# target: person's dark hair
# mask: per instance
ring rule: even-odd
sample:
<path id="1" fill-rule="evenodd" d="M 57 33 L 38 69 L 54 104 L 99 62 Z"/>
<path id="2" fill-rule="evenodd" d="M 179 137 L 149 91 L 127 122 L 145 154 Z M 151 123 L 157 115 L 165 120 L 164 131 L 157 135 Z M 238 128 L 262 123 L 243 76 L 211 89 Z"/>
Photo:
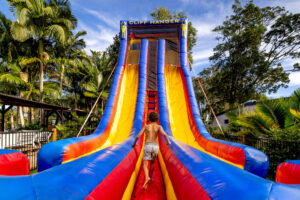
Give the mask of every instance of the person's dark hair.
<path id="1" fill-rule="evenodd" d="M 150 123 L 151 122 L 157 122 L 159 118 L 159 117 L 158 113 L 154 112 L 151 112 L 149 116 Z"/>

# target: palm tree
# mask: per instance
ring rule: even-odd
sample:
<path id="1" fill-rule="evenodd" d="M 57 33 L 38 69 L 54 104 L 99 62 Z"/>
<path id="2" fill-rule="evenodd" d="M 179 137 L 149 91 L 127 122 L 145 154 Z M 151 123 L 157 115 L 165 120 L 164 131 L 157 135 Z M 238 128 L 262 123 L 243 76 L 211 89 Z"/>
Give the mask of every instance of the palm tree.
<path id="1" fill-rule="evenodd" d="M 264 137 L 276 139 L 296 140 L 300 140 L 300 120 L 299 116 L 300 111 L 299 107 L 300 99 L 300 88 L 294 92 L 294 93 L 289 99 L 285 98 L 271 100 L 267 100 L 263 101 L 257 103 L 255 107 L 255 111 L 244 112 L 240 116 L 234 111 L 229 112 L 227 115 L 230 120 L 230 126 L 234 127 L 238 130 L 237 135 L 241 135 L 245 134 L 249 135 L 253 135 L 257 137 Z"/>
<path id="2" fill-rule="evenodd" d="M 0 13 L 0 51 L 1 63 L 8 62 L 12 62 L 13 58 L 13 54 L 17 52 L 16 43 L 16 41 L 14 41 L 11 34 L 10 29 L 12 23 L 10 19 L 7 19 L 3 13 L 1 11 Z"/>
<path id="3" fill-rule="evenodd" d="M 291 122 L 293 123 L 295 128 L 300 130 L 300 88 L 296 90 L 295 90 L 293 94 L 291 96 L 289 100 L 290 104 L 290 108 L 289 110 L 291 114 L 294 118 L 295 119 Z"/>
<path id="4" fill-rule="evenodd" d="M 59 80 L 59 84 L 60 98 L 62 98 L 63 91 L 64 77 L 65 72 L 70 68 L 76 67 L 81 64 L 82 60 L 88 60 L 88 62 L 90 62 L 88 56 L 81 51 L 85 47 L 85 43 L 83 39 L 79 37 L 86 35 L 86 31 L 80 31 L 74 35 L 72 34 L 69 38 L 65 45 L 60 45 L 62 44 L 57 43 L 54 49 L 55 49 L 55 58 L 48 61 L 49 64 L 54 64 L 50 67 L 52 67 L 52 73 L 50 73 L 50 78 L 54 78 Z"/>
<path id="5" fill-rule="evenodd" d="M 37 56 L 25 59 L 20 64 L 25 65 L 37 62 L 39 63 L 39 69 L 40 91 L 39 99 L 42 103 L 43 99 L 43 84 L 44 70 L 46 63 L 49 58 L 49 54 L 45 51 L 46 47 L 44 46 L 48 41 L 54 40 L 62 44 L 65 44 L 71 34 L 71 30 L 75 28 L 77 20 L 72 14 L 70 10 L 70 5 L 68 0 L 21 0 L 7 0 L 9 3 L 14 13 L 18 18 L 19 20 L 12 23 L 11 30 L 13 38 L 21 42 L 23 42 L 29 39 L 34 39 L 38 44 Z"/>
<path id="6" fill-rule="evenodd" d="M 87 52 L 80 50 L 75 51 L 71 57 L 72 57 L 76 64 L 77 65 L 67 68 L 69 69 L 65 71 L 66 76 L 65 77 L 65 88 L 67 93 L 66 98 L 72 102 L 72 106 L 73 104 L 77 109 L 80 102 L 84 102 L 83 99 L 84 88 L 82 84 L 83 81 L 89 72 L 86 67 L 90 67 L 94 66 L 90 58 L 86 53 Z"/>
<path id="7" fill-rule="evenodd" d="M 112 68 L 110 67 L 112 63 L 111 64 L 112 60 L 110 56 L 106 51 L 102 52 L 98 51 L 93 51 L 91 50 L 92 55 L 91 56 L 91 60 L 92 58 L 93 65 L 86 65 L 85 68 L 84 77 L 81 82 L 82 88 L 84 88 L 84 90 L 83 94 L 86 98 L 90 98 L 93 104 L 94 99 L 98 97 L 102 90 L 103 90 L 101 97 L 101 113 L 103 110 L 103 102 L 107 99 L 109 91 L 111 80 L 112 79 L 108 80 L 110 76 Z"/>

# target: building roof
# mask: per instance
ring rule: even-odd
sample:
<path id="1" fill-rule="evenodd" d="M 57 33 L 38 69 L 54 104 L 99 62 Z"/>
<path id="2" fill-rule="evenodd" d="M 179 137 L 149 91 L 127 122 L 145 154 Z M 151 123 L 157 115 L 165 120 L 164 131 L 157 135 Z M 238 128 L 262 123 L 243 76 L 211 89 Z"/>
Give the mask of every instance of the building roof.
<path id="1" fill-rule="evenodd" d="M 61 110 L 65 112 L 71 112 L 72 110 L 69 108 L 61 106 L 44 103 L 39 102 L 31 100 L 29 100 L 19 97 L 2 93 L 0 93 L 0 104 L 6 105 L 19 106 L 27 107 L 42 108 L 45 110 Z M 80 110 L 75 110 L 73 111 L 79 112 L 85 112 L 86 114 L 86 111 Z"/>

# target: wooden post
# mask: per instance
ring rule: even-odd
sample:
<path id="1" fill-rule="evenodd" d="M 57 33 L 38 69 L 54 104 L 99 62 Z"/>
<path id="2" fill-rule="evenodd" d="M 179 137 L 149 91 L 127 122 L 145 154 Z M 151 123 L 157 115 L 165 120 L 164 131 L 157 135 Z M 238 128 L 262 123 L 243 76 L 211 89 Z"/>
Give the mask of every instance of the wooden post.
<path id="1" fill-rule="evenodd" d="M 245 136 L 244 134 L 242 137 L 242 144 L 245 144 L 246 143 L 245 139 L 246 141 Z"/>
<path id="2" fill-rule="evenodd" d="M 2 113 L 1 120 L 1 131 L 4 132 L 5 128 L 4 126 L 5 122 L 5 105 L 2 105 L 1 115 Z"/>
<path id="3" fill-rule="evenodd" d="M 86 128 L 84 128 L 84 136 L 86 136 Z"/>
<path id="4" fill-rule="evenodd" d="M 1 112 L 2 116 L 1 121 L 1 131 L 4 132 L 5 128 L 5 114 L 14 106 L 10 105 L 7 109 L 5 109 L 5 105 L 2 105 L 2 109 Z"/>
<path id="5" fill-rule="evenodd" d="M 56 141 L 57 139 L 57 129 L 55 127 L 53 130 L 53 141 Z"/>

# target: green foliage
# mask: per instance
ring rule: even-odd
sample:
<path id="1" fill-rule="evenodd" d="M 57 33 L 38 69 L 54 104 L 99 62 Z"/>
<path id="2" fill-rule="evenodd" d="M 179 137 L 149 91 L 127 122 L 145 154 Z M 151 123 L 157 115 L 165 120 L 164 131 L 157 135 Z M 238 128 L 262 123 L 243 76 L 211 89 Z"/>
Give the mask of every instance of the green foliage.
<path id="1" fill-rule="evenodd" d="M 107 64 L 109 65 L 105 66 L 112 69 L 117 63 L 119 50 L 120 44 L 120 35 L 118 34 L 116 35 L 115 35 L 113 39 L 113 43 L 107 48 L 105 52 L 108 54 L 108 59 Z"/>
<path id="2" fill-rule="evenodd" d="M 172 19 L 173 17 L 170 10 L 167 9 L 167 8 L 163 6 L 159 8 L 154 8 L 154 11 L 149 14 L 151 15 L 153 19 L 160 20 L 168 19 Z"/>
<path id="3" fill-rule="evenodd" d="M 42 130 L 40 131 L 44 130 L 44 127 L 38 123 L 34 123 L 36 124 L 29 124 L 24 127 L 21 127 L 17 129 L 19 130 Z"/>
<path id="4" fill-rule="evenodd" d="M 71 14 L 68 1 L 57 1 L 51 0 L 47 1 L 27 0 L 22 1 L 16 0 L 7 0 L 15 14 L 19 19 L 19 20 L 12 23 L 12 27 L 11 32 L 13 37 L 17 40 L 23 42 L 31 37 L 39 39 L 37 40 L 57 39 L 58 42 L 62 43 L 66 42 L 71 32 L 69 31 L 76 27 L 75 26 L 77 22 L 76 18 Z"/>
<path id="5" fill-rule="evenodd" d="M 181 12 L 177 13 L 176 11 L 173 11 L 173 15 L 172 15 L 170 10 L 169 10 L 163 6 L 162 7 L 156 8 L 155 8 L 153 12 L 150 13 L 153 19 L 157 20 L 172 19 L 187 18 L 187 15 L 184 13 L 186 12 Z M 189 21 L 188 24 L 188 39 L 187 37 L 188 45 L 188 55 L 191 62 L 192 63 L 193 63 L 192 50 L 193 48 L 196 44 L 196 38 L 197 32 L 196 28 L 193 27 L 192 22 Z"/>
<path id="6" fill-rule="evenodd" d="M 58 131 L 58 139 L 63 139 L 72 137 L 76 137 L 78 132 L 80 128 L 80 125 L 84 123 L 85 117 L 81 117 L 77 116 L 75 112 L 72 112 L 72 120 L 67 121 L 63 126 L 62 124 L 56 125 L 56 127 Z"/>
<path id="7" fill-rule="evenodd" d="M 229 128 L 231 132 L 234 132 L 238 135 L 252 135 L 256 137 L 256 138 L 261 137 L 277 140 L 300 141 L 300 118 L 297 117 L 300 112 L 300 106 L 299 108 L 300 100 L 300 89 L 297 89 L 289 99 L 278 99 L 262 101 L 257 103 L 255 107 L 255 111 L 246 112 L 241 113 L 243 114 L 238 115 L 236 111 L 231 111 L 226 114 L 230 121 Z"/>
<path id="8" fill-rule="evenodd" d="M 202 83 L 205 83 L 205 89 L 213 105 L 223 111 L 226 106 L 233 107 L 246 101 L 252 99 L 257 99 L 257 96 L 264 93 L 274 93 L 281 87 L 286 87 L 289 81 L 288 74 L 281 65 L 282 60 L 286 58 L 299 58 L 300 24 L 300 15 L 290 13 L 281 7 L 267 7 L 261 8 L 257 6 L 251 0 L 243 7 L 238 0 L 232 5 L 233 15 L 227 17 L 223 24 L 215 28 L 214 32 L 218 33 L 218 44 L 214 49 L 214 54 L 210 58 L 213 65 L 199 73 Z"/>
<path id="9" fill-rule="evenodd" d="M 74 109 L 88 110 L 91 106 L 101 90 L 105 88 L 99 103 L 101 108 L 97 107 L 95 112 L 98 116 L 103 112 L 103 108 L 109 92 L 110 83 L 104 88 L 104 85 L 110 73 L 117 61 L 120 42 L 118 35 L 114 36 L 114 42 L 106 51 L 100 52 L 93 51 L 91 56 L 86 53 L 84 49 L 86 47 L 84 39 L 81 37 L 87 34 L 84 30 L 76 32 L 74 30 L 77 24 L 77 20 L 72 13 L 69 0 L 6 0 L 10 6 L 10 10 L 17 21 L 12 21 L 6 18 L 0 11 L 0 92 L 6 93 L 26 98 L 32 100 L 39 100 L 56 105 L 60 105 Z M 25 124 L 29 123 L 29 113 L 32 113 L 32 119 L 34 124 L 39 118 L 37 110 L 25 110 L 28 116 L 28 120 L 24 118 Z M 73 120 L 72 124 L 64 124 L 71 129 L 76 127 L 78 130 L 83 120 Z M 17 117 L 15 110 L 13 120 Z"/>

